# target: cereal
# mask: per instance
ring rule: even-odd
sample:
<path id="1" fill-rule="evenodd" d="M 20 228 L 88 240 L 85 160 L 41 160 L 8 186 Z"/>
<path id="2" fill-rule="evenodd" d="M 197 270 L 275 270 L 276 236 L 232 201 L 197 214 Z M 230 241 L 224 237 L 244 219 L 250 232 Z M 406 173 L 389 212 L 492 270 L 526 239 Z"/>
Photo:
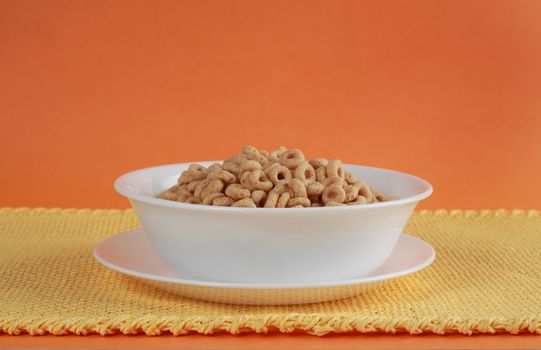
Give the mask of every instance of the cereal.
<path id="1" fill-rule="evenodd" d="M 345 178 L 345 175 L 341 160 L 330 160 L 327 165 L 326 168 L 326 173 L 327 177 L 339 177 L 343 179 Z"/>
<path id="2" fill-rule="evenodd" d="M 345 204 L 333 201 L 330 201 L 325 204 L 326 207 L 341 206 L 345 206 Z"/>
<path id="3" fill-rule="evenodd" d="M 277 201 L 276 206 L 276 208 L 285 208 L 291 196 L 289 192 L 286 192 L 282 193 Z"/>
<path id="4" fill-rule="evenodd" d="M 330 176 L 332 177 L 327 177 L 323 182 L 324 186 L 327 187 L 331 186 L 332 185 L 337 185 L 341 187 L 344 187 L 345 182 L 344 179 L 337 176 Z"/>
<path id="5" fill-rule="evenodd" d="M 253 202 L 251 198 L 245 198 L 235 202 L 230 206 L 235 207 L 241 207 L 252 208 L 256 208 L 256 206 L 254 202 Z"/>
<path id="6" fill-rule="evenodd" d="M 202 180 L 206 178 L 207 174 L 207 172 L 200 170 L 190 170 L 190 169 L 183 172 L 178 180 L 178 184 L 180 185 L 192 182 L 193 181 Z"/>
<path id="7" fill-rule="evenodd" d="M 313 182 L 307 185 L 306 184 L 306 189 L 308 196 L 317 196 L 323 193 L 325 187 L 322 183 L 318 182 Z"/>
<path id="8" fill-rule="evenodd" d="M 211 178 L 206 178 L 206 179 L 199 182 L 194 191 L 194 197 L 201 198 L 201 194 L 203 190 L 207 187 L 212 180 Z"/>
<path id="9" fill-rule="evenodd" d="M 212 205 L 215 206 L 231 206 L 235 201 L 235 200 L 229 197 L 223 196 L 225 197 L 220 197 L 213 200 Z"/>
<path id="10" fill-rule="evenodd" d="M 251 191 L 258 190 L 262 190 L 266 192 L 270 191 L 273 187 L 273 183 L 266 177 L 265 173 L 261 170 L 253 170 L 255 171 L 245 172 L 241 177 L 241 184 Z"/>
<path id="11" fill-rule="evenodd" d="M 271 152 L 270 153 L 268 158 L 270 162 L 275 161 L 279 161 L 280 156 L 285 152 L 288 150 L 283 146 L 279 146 L 277 149 Z"/>
<path id="12" fill-rule="evenodd" d="M 320 167 L 316 169 L 316 178 L 318 182 L 323 183 L 324 183 L 327 177 L 326 167 Z"/>
<path id="13" fill-rule="evenodd" d="M 280 163 L 290 169 L 294 169 L 305 160 L 304 155 L 300 150 L 296 149 L 291 149 L 281 154 L 279 161 Z"/>
<path id="14" fill-rule="evenodd" d="M 296 178 L 290 180 L 287 184 L 287 185 L 294 197 L 307 197 L 307 193 L 306 188 L 304 184 L 300 179 Z"/>
<path id="15" fill-rule="evenodd" d="M 232 156 L 221 163 L 214 163 L 207 167 L 197 164 L 191 164 L 179 177 L 176 184 L 155 196 L 160 199 L 195 204 L 252 208 L 304 208 L 328 206 L 361 205 L 397 199 L 393 197 L 388 197 L 355 178 L 352 172 L 345 170 L 341 161 L 321 158 L 306 160 L 303 152 L 297 149 L 287 149 L 283 145 L 270 152 L 247 145 L 243 147 L 241 153 Z"/>
<path id="16" fill-rule="evenodd" d="M 355 177 L 354 176 L 351 171 L 346 171 L 345 174 L 345 179 L 347 183 L 351 185 L 355 183 L 356 181 Z"/>
<path id="17" fill-rule="evenodd" d="M 165 190 L 157 195 L 156 197 L 162 199 L 176 201 L 179 195 L 179 194 L 173 191 L 169 190 Z"/>
<path id="18" fill-rule="evenodd" d="M 248 159 L 257 161 L 262 164 L 266 164 L 269 160 L 263 155 L 255 147 L 248 145 L 247 145 L 243 147 L 243 152 L 247 157 Z"/>
<path id="19" fill-rule="evenodd" d="M 355 200 L 356 201 L 349 202 L 346 204 L 351 205 L 366 204 L 367 202 L 366 198 L 362 196 L 358 196 Z"/>
<path id="20" fill-rule="evenodd" d="M 184 203 L 191 204 L 201 204 L 201 200 L 198 198 L 194 197 L 190 197 L 184 201 Z"/>
<path id="21" fill-rule="evenodd" d="M 224 183 L 219 179 L 213 178 L 209 178 L 210 180 L 209 184 L 201 191 L 200 196 L 202 198 L 204 198 L 209 195 L 215 193 L 221 192 L 224 187 Z"/>
<path id="22" fill-rule="evenodd" d="M 262 164 L 254 160 L 248 160 L 246 161 L 241 163 L 239 169 L 240 169 L 240 173 L 243 173 L 248 171 L 261 170 L 262 168 Z"/>
<path id="23" fill-rule="evenodd" d="M 262 207 L 265 202 L 267 198 L 267 194 L 265 191 L 261 190 L 256 190 L 251 193 L 251 198 L 256 205 L 256 206 L 261 207 Z"/>
<path id="24" fill-rule="evenodd" d="M 182 186 L 186 186 L 186 189 L 191 192 L 194 192 L 197 187 L 202 181 L 203 180 L 196 180 L 191 182 L 186 185 L 182 185 Z"/>
<path id="25" fill-rule="evenodd" d="M 277 204 L 278 199 L 279 199 L 281 194 L 277 193 L 278 192 L 271 191 L 268 195 L 266 200 L 265 203 L 264 208 L 275 208 Z"/>
<path id="26" fill-rule="evenodd" d="M 266 173 L 274 185 L 276 185 L 280 183 L 285 183 L 289 181 L 292 177 L 291 171 L 286 167 L 278 163 L 273 164 L 267 168 Z"/>
<path id="27" fill-rule="evenodd" d="M 300 206 L 305 207 L 310 207 L 311 203 L 309 199 L 305 197 L 293 197 L 295 198 L 290 198 L 287 203 L 287 206 L 290 207 Z"/>
<path id="28" fill-rule="evenodd" d="M 353 186 L 357 188 L 358 194 L 360 196 L 361 196 L 365 197 L 368 203 L 371 203 L 373 200 L 373 196 L 371 191 L 369 187 L 362 181 L 358 181 L 353 184 Z"/>
<path id="29" fill-rule="evenodd" d="M 231 184 L 226 187 L 225 191 L 225 195 L 233 199 L 238 200 L 250 197 L 251 194 L 249 190 L 239 184 Z"/>
<path id="30" fill-rule="evenodd" d="M 323 203 L 327 204 L 330 202 L 343 203 L 346 197 L 346 194 L 344 190 L 341 186 L 334 184 L 327 187 L 326 187 L 322 195 L 322 199 Z"/>
<path id="31" fill-rule="evenodd" d="M 316 158 L 318 159 L 310 160 L 309 162 L 315 170 L 321 167 L 326 167 L 328 164 L 329 163 L 327 159 L 321 158 Z"/>
<path id="32" fill-rule="evenodd" d="M 305 161 L 298 165 L 294 172 L 294 177 L 301 180 L 306 183 L 310 183 L 315 181 L 316 179 L 316 174 L 314 168 L 309 163 Z"/>
<path id="33" fill-rule="evenodd" d="M 226 195 L 220 192 L 214 192 L 216 193 L 212 193 L 204 197 L 202 201 L 202 204 L 208 205 L 212 205 L 215 199 L 223 197 Z"/>

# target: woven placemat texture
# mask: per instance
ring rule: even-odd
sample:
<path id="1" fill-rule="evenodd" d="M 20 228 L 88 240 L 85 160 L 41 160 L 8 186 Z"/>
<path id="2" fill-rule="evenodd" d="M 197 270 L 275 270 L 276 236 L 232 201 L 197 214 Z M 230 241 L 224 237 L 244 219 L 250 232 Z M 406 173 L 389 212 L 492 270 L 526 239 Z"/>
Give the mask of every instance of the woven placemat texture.
<path id="1" fill-rule="evenodd" d="M 139 223 L 133 210 L 92 210 L 5 208 L 0 210 L 0 333 L 17 334 L 111 334 L 115 333 L 156 335 L 169 333 L 180 335 L 195 332 L 207 334 L 218 332 L 288 332 L 299 331 L 319 335 L 335 332 L 344 332 L 475 333 L 541 333 L 541 214 L 537 211 L 423 211 L 414 213 L 405 231 L 427 241 L 435 247 L 437 254 L 434 264 L 418 273 L 391 281 L 358 297 L 333 302 L 296 306 L 244 306 L 208 303 L 179 297 L 147 285 L 143 282 L 107 269 L 93 259 L 92 250 L 99 241 L 111 235 L 138 227 Z"/>

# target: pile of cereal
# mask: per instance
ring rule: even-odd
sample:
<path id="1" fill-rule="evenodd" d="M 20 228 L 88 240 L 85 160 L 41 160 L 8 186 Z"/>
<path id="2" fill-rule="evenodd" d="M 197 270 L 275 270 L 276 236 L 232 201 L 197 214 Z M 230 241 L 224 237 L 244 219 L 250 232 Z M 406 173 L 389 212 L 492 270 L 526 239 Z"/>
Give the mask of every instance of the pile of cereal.
<path id="1" fill-rule="evenodd" d="M 362 181 L 357 181 L 351 172 L 345 171 L 340 160 L 315 159 L 307 161 L 299 149 L 287 149 L 282 146 L 270 153 L 248 145 L 242 148 L 242 152 L 226 160 L 221 164 L 215 163 L 206 168 L 198 164 L 193 164 L 181 174 L 177 184 L 158 195 L 157 198 L 188 203 L 218 206 L 276 208 L 292 208 L 353 205 L 364 204 L 389 200 L 380 193 L 369 187 Z"/>

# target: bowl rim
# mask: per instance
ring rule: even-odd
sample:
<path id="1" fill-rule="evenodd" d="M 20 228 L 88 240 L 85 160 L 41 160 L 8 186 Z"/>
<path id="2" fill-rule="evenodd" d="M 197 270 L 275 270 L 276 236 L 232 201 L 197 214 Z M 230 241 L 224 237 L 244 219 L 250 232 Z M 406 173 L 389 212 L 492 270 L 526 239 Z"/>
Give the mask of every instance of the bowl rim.
<path id="1" fill-rule="evenodd" d="M 257 208 L 227 207 L 192 204 L 161 199 L 134 192 L 126 189 L 120 183 L 125 179 L 136 174 L 162 168 L 185 166 L 195 163 L 202 164 L 209 164 L 223 162 L 222 161 L 204 161 L 167 164 L 142 168 L 125 173 L 116 178 L 114 182 L 114 187 L 117 192 L 131 200 L 135 200 L 161 207 L 184 209 L 195 211 L 226 212 L 230 212 L 251 214 L 292 213 L 296 214 L 303 213 L 317 213 L 333 211 L 343 211 L 370 210 L 380 208 L 396 207 L 422 200 L 430 196 L 433 191 L 433 187 L 428 181 L 413 175 L 404 172 L 383 168 L 343 163 L 346 167 L 350 166 L 364 168 L 370 170 L 380 170 L 412 178 L 424 185 L 425 190 L 414 195 L 401 198 L 391 201 L 374 203 L 359 205 L 335 206 L 331 207 L 318 207 L 296 208 L 268 208 Z"/>

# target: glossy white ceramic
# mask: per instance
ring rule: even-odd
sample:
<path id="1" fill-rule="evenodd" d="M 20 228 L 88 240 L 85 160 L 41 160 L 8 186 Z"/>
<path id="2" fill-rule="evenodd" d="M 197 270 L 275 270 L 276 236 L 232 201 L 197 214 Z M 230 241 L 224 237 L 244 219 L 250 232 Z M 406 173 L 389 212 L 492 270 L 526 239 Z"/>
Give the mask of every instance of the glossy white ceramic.
<path id="1" fill-rule="evenodd" d="M 403 276 L 416 272 L 431 264 L 435 256 L 434 250 L 428 243 L 409 235 L 402 234 L 389 259 L 377 270 L 365 277 L 347 280 L 338 280 L 330 282 L 306 283 L 270 284 L 214 282 L 210 281 L 189 279 L 178 274 L 156 256 L 143 230 L 139 229 L 115 235 L 106 239 L 97 245 L 94 251 L 94 255 L 98 261 L 107 267 L 124 274 L 139 278 L 148 283 L 172 293 L 199 300 L 227 303 L 242 304 L 270 305 L 312 303 L 333 300 L 341 298 L 354 296 L 364 292 L 384 281 Z"/>
<path id="2" fill-rule="evenodd" d="M 118 192 L 129 198 L 156 253 L 176 272 L 191 279 L 221 282 L 252 283 L 304 283 L 346 280 L 368 275 L 381 266 L 390 255 L 407 221 L 418 202 L 431 194 L 432 188 L 428 182 L 414 176 L 384 169 L 347 165 L 346 169 L 386 195 L 398 196 L 400 200 L 355 206 L 310 208 L 233 208 L 188 204 L 154 198 L 156 194 L 176 183 L 179 174 L 188 167 L 189 163 L 148 168 L 128 173 L 118 178 L 114 184 Z M 209 165 L 213 162 L 200 162 L 204 165 Z"/>

